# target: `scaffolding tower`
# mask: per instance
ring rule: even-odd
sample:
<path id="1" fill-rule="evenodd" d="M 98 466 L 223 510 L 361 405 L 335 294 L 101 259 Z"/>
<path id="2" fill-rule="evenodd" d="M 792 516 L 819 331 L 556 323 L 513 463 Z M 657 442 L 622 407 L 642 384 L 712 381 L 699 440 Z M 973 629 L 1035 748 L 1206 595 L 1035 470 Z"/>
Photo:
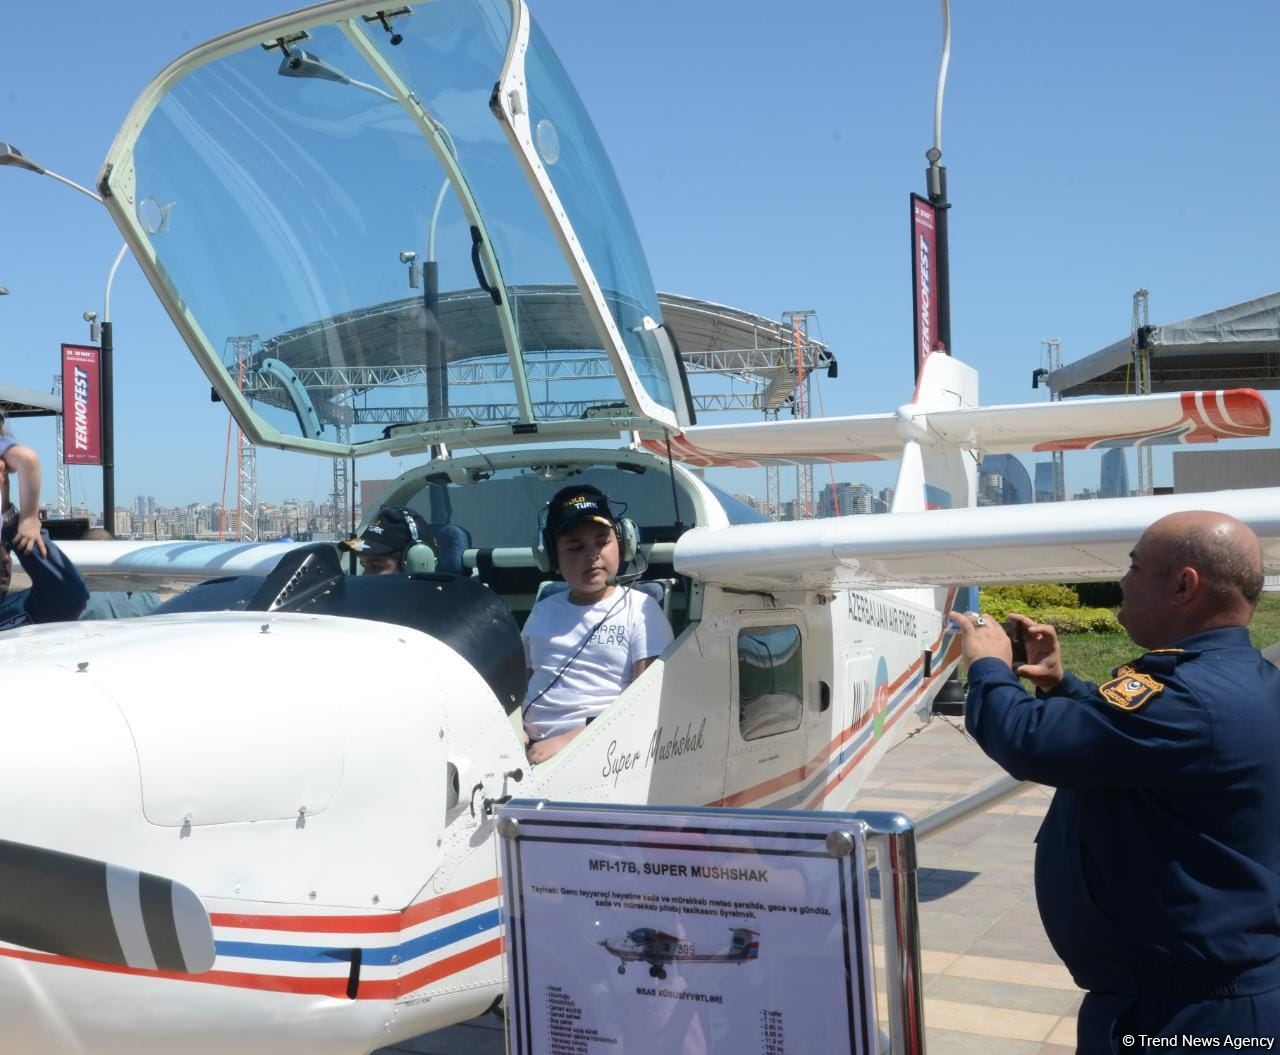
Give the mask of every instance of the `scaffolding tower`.
<path id="1" fill-rule="evenodd" d="M 1151 368 L 1148 341 L 1150 333 L 1148 303 L 1149 291 L 1145 288 L 1134 291 L 1133 300 L 1130 339 L 1130 357 L 1133 380 L 1133 392 L 1138 395 L 1150 394 L 1152 390 Z M 1153 456 L 1150 444 L 1139 444 L 1137 451 L 1138 475 L 1137 494 L 1142 495 L 1153 494 Z"/>
<path id="2" fill-rule="evenodd" d="M 237 498 L 236 515 L 237 539 L 242 542 L 257 542 L 258 535 L 256 460 L 256 450 L 237 423 L 236 428 L 237 476 Z M 228 357 L 234 359 L 237 385 L 241 392 L 245 391 L 255 344 L 258 340 L 257 335 L 229 338 L 226 345 Z"/>
<path id="3" fill-rule="evenodd" d="M 1057 502 L 1066 501 L 1065 481 L 1064 451 L 1058 449 L 1051 452 L 1051 458 L 1053 470 L 1053 500 Z M 1043 365 L 1050 375 L 1061 367 L 1061 341 L 1057 339 L 1042 339 L 1041 344 Z M 1061 395 L 1050 388 L 1050 401 L 1057 401 L 1061 399 Z"/>
<path id="4" fill-rule="evenodd" d="M 766 465 L 765 472 L 765 515 L 775 521 L 781 520 L 782 516 L 781 497 L 781 467 L 776 464 Z M 778 420 L 778 409 L 765 408 L 765 421 Z"/>
<path id="5" fill-rule="evenodd" d="M 817 315 L 814 310 L 782 312 L 782 320 L 791 326 L 794 349 L 795 388 L 791 404 L 792 417 L 802 419 L 810 417 L 810 374 L 808 354 L 809 342 L 808 333 L 809 319 Z M 795 518 L 799 520 L 813 519 L 814 514 L 814 486 L 813 467 L 811 463 L 804 462 L 796 465 L 796 497 Z"/>
<path id="6" fill-rule="evenodd" d="M 333 491 L 332 495 L 333 525 L 334 534 L 340 536 L 354 528 L 351 519 L 352 510 L 349 501 L 352 477 L 350 460 L 345 456 L 335 456 L 332 461 L 333 475 L 332 481 Z M 350 444 L 350 425 L 345 422 L 335 422 L 337 443 Z"/>

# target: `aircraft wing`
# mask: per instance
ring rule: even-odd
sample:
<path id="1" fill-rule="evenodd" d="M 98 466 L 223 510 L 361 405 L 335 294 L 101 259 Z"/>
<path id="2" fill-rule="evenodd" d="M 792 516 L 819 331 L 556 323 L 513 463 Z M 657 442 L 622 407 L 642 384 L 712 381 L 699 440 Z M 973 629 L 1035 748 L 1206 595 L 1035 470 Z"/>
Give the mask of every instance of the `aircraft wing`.
<path id="1" fill-rule="evenodd" d="M 881 414 L 785 420 L 685 427 L 681 435 L 670 437 L 672 457 L 686 464 L 701 467 L 721 466 L 758 467 L 816 462 L 831 463 L 895 460 L 901 456 L 903 437 L 899 434 L 897 414 Z M 646 439 L 641 443 L 653 453 L 665 458 L 667 451 L 664 440 Z"/>
<path id="2" fill-rule="evenodd" d="M 927 584 L 979 585 L 1000 582 L 1116 580 L 1127 570 L 1129 552 L 1147 526 L 1163 515 L 1181 510 L 1204 509 L 1226 512 L 1249 524 L 1261 538 L 1268 573 L 1280 572 L 1280 487 L 1219 492 L 1095 500 L 1079 504 L 1052 503 L 844 517 L 689 531 L 675 545 L 674 564 L 678 573 L 732 587 L 773 592 L 799 588 L 872 588 Z"/>
<path id="3" fill-rule="evenodd" d="M 928 427 L 947 442 L 993 453 L 1089 449 L 1116 446 L 1215 442 L 1220 438 L 1260 438 L 1268 435 L 1270 421 L 1267 403 L 1256 390 L 1235 389 L 1121 397 L 985 407 L 927 414 Z"/>
<path id="4" fill-rule="evenodd" d="M 671 440 L 671 456 L 691 466 L 756 466 L 896 460 L 901 456 L 904 442 L 910 439 L 976 449 L 990 454 L 1157 444 L 1216 442 L 1220 438 L 1259 438 L 1267 436 L 1271 422 L 1265 399 L 1252 388 L 932 410 L 918 403 L 905 404 L 897 413 L 687 427 Z M 665 441 L 648 438 L 642 442 L 650 452 L 666 457 Z"/>
<path id="5" fill-rule="evenodd" d="M 196 583 L 224 576 L 253 575 L 266 576 L 285 554 L 310 542 L 277 542 L 261 543 L 173 541 L 169 542 L 121 541 L 71 541 L 57 543 L 79 570 L 92 590 L 180 590 Z"/>

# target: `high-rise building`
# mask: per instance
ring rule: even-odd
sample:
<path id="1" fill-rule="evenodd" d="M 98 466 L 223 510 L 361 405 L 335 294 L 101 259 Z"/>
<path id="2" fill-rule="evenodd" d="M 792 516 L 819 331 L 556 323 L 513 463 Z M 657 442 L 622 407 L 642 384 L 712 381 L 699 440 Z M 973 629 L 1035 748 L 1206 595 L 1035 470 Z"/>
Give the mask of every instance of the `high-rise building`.
<path id="1" fill-rule="evenodd" d="M 823 517 L 842 516 L 854 514 L 866 514 L 872 511 L 872 492 L 869 486 L 861 483 L 839 482 L 826 484 L 820 493 L 817 516 Z"/>
<path id="2" fill-rule="evenodd" d="M 1054 493 L 1054 465 L 1052 461 L 1042 461 L 1035 464 L 1035 482 L 1034 486 L 1036 502 L 1051 502 L 1055 500 Z"/>
<path id="3" fill-rule="evenodd" d="M 1033 501 L 1033 492 L 1030 477 L 1020 460 L 1012 454 L 984 456 L 980 468 L 979 504 L 997 505 L 1027 504 Z M 999 477 L 998 485 L 988 481 L 989 476 Z"/>
<path id="4" fill-rule="evenodd" d="M 1099 497 L 1127 497 L 1130 492 L 1126 453 L 1124 448 L 1109 448 L 1104 454 L 1101 463 Z"/>

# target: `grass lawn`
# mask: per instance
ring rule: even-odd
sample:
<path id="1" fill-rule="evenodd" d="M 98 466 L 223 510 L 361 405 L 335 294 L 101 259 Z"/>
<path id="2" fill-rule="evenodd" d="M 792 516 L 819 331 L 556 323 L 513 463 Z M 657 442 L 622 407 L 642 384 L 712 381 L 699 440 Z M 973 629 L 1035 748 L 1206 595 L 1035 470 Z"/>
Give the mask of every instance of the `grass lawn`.
<path id="1" fill-rule="evenodd" d="M 1064 663 L 1067 669 L 1088 680 L 1096 683 L 1110 678 L 1113 668 L 1142 654 L 1142 650 L 1136 646 L 1122 633 L 1084 633 L 1065 635 L 1061 640 Z M 1268 593 L 1263 595 L 1250 628 L 1254 645 L 1262 649 L 1280 640 L 1280 593 Z"/>

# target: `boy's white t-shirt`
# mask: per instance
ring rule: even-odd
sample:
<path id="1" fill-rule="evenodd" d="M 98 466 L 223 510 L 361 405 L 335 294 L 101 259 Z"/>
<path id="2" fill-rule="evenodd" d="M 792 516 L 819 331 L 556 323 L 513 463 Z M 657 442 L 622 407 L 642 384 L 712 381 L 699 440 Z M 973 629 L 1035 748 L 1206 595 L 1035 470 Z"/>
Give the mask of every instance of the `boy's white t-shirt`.
<path id="1" fill-rule="evenodd" d="M 524 724 L 530 739 L 539 740 L 578 728 L 612 702 L 630 682 L 633 665 L 638 661 L 659 655 L 673 639 L 671 628 L 660 606 L 645 592 L 618 586 L 611 595 L 591 605 L 573 604 L 567 591 L 545 597 L 532 610 L 522 632 L 527 668 L 533 671 L 525 701 Z"/>

